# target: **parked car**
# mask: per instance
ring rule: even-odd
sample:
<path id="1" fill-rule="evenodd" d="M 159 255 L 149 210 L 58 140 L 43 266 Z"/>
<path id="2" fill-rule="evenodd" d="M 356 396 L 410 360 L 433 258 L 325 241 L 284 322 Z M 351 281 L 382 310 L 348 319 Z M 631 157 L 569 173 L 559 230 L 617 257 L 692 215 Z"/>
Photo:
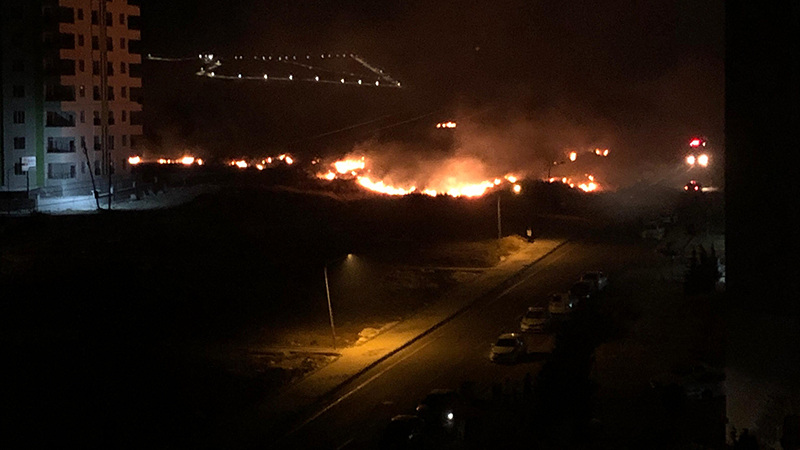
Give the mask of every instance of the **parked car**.
<path id="1" fill-rule="evenodd" d="M 570 289 L 569 294 L 570 300 L 575 304 L 585 301 L 589 300 L 593 295 L 595 291 L 594 287 L 594 283 L 584 280 L 576 282 Z"/>
<path id="2" fill-rule="evenodd" d="M 529 307 L 524 316 L 522 317 L 520 325 L 521 331 L 526 332 L 544 331 L 549 325 L 551 318 L 550 311 L 545 307 L 538 306 L 536 307 Z"/>
<path id="3" fill-rule="evenodd" d="M 494 362 L 517 362 L 526 352 L 526 347 L 521 335 L 517 333 L 507 333 L 501 335 L 493 345 L 491 349 L 490 360 Z"/>
<path id="4" fill-rule="evenodd" d="M 430 392 L 420 403 L 416 409 L 417 414 L 425 423 L 432 434 L 446 434 L 455 437 L 463 437 L 466 425 L 467 407 L 465 399 L 456 391 L 448 389 L 437 389 Z"/>
<path id="5" fill-rule="evenodd" d="M 386 449 L 415 449 L 422 448 L 425 435 L 425 421 L 416 415 L 410 415 L 406 414 L 393 417 L 381 436 L 379 448 Z"/>
<path id="6" fill-rule="evenodd" d="M 692 399 L 708 399 L 725 395 L 724 392 L 724 384 L 725 376 L 724 371 L 709 366 L 701 363 L 685 364 L 674 367 L 671 371 L 657 375 L 650 380 L 651 387 L 655 389 L 665 389 L 671 387 L 679 387 L 686 397 Z"/>
<path id="7" fill-rule="evenodd" d="M 550 295 L 548 306 L 548 311 L 553 315 L 561 315 L 568 314 L 572 309 L 574 305 L 573 301 L 570 297 L 568 293 L 555 293 Z"/>
<path id="8" fill-rule="evenodd" d="M 606 275 L 602 272 L 598 271 L 591 271 L 583 274 L 580 281 L 588 281 L 592 283 L 594 291 L 603 291 L 606 287 L 608 283 L 608 279 Z"/>

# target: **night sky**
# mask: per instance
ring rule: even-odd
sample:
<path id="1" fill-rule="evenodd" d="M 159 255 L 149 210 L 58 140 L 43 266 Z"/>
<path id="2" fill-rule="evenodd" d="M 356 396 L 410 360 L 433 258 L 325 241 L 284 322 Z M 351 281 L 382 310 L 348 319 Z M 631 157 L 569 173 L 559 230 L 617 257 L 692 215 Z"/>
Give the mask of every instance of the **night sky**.
<path id="1" fill-rule="evenodd" d="M 723 148 L 724 75 L 723 4 L 722 0 L 640 1 L 611 0 L 606 2 L 501 0 L 488 2 L 424 1 L 284 1 L 226 0 L 164 1 L 142 0 L 143 52 L 167 56 L 190 56 L 209 51 L 222 56 L 354 52 L 384 69 L 407 87 L 401 90 L 295 83 L 242 83 L 194 77 L 198 64 L 147 62 L 145 75 L 147 131 L 155 147 L 164 153 L 185 147 L 210 156 L 252 156 L 285 149 L 301 154 L 341 153 L 361 142 L 406 142 L 417 151 L 424 152 L 436 121 L 454 118 L 472 126 L 469 130 L 459 129 L 458 141 L 468 148 L 476 134 L 503 137 L 503 142 L 476 150 L 524 165 L 526 160 L 555 158 L 567 148 L 611 147 L 617 164 L 645 171 L 681 160 L 688 137 L 703 134 L 720 154 Z M 315 136 L 371 120 L 370 124 L 320 138 Z M 431 113 L 401 126 L 390 125 Z"/>

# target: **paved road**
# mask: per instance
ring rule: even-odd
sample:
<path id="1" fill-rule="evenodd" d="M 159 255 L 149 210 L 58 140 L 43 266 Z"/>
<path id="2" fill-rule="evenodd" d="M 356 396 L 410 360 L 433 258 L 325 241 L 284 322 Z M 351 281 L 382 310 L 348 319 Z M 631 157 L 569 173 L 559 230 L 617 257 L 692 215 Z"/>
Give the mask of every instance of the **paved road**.
<path id="1" fill-rule="evenodd" d="M 514 365 L 497 365 L 488 361 L 490 345 L 502 332 L 518 331 L 520 317 L 527 306 L 544 305 L 548 293 L 566 290 L 586 270 L 599 269 L 609 273 L 613 284 L 614 274 L 653 253 L 640 246 L 619 243 L 579 241 L 567 244 L 532 267 L 524 279 L 497 297 L 479 303 L 444 326 L 405 349 L 350 383 L 333 402 L 320 410 L 278 443 L 279 448 L 307 448 L 336 449 L 360 447 L 359 443 L 374 439 L 393 415 L 412 412 L 417 403 L 430 391 L 437 388 L 457 388 L 465 381 L 474 382 L 479 395 L 487 395 L 493 383 L 508 380 L 519 383 L 528 371 L 534 376 L 543 364 L 541 358 L 534 356 L 528 361 Z M 552 343 L 552 335 L 528 335 L 531 351 L 545 351 Z M 270 442 L 264 445 L 275 449 L 276 443 Z"/>

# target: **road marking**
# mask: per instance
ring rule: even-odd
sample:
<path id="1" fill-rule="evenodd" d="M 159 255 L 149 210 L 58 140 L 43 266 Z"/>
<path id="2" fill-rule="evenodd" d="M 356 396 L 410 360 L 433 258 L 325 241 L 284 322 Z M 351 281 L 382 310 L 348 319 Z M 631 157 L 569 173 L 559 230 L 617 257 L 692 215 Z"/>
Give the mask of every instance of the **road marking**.
<path id="1" fill-rule="evenodd" d="M 362 389 L 364 387 L 390 370 L 394 367 L 412 356 L 434 342 L 432 339 L 426 343 L 379 372 L 355 388 L 339 398 L 318 412 L 288 433 L 285 437 L 289 437 L 340 403 Z"/>
<path id="2" fill-rule="evenodd" d="M 516 288 L 521 284 L 525 282 L 534 276 L 547 269 L 552 268 L 552 264 L 563 258 L 570 253 L 578 247 L 571 247 L 562 253 L 556 256 L 555 255 L 553 260 L 548 262 L 547 266 L 540 266 L 537 262 L 537 269 L 533 272 L 524 278 L 508 288 L 493 299 L 490 303 L 492 303 L 497 300 L 503 297 Z"/>

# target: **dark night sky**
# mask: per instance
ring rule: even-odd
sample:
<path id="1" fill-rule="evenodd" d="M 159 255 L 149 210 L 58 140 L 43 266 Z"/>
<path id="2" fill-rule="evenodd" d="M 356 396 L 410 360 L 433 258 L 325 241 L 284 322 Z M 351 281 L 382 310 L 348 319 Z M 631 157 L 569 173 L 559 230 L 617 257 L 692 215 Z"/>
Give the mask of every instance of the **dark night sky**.
<path id="1" fill-rule="evenodd" d="M 222 55 L 295 54 L 351 51 L 382 67 L 409 88 L 401 90 L 330 86 L 235 83 L 194 78 L 195 66 L 148 62 L 145 77 L 149 134 L 166 149 L 186 145 L 216 155 L 255 154 L 338 128 L 389 115 L 372 129 L 437 110 L 435 115 L 392 129 L 391 139 L 417 139 L 414 127 L 430 128 L 438 119 L 471 116 L 471 121 L 502 135 L 504 123 L 517 131 L 526 126 L 539 131 L 520 135 L 538 156 L 553 155 L 570 146 L 599 145 L 612 147 L 620 160 L 662 163 L 679 159 L 689 135 L 702 134 L 722 150 L 724 93 L 723 1 L 717 0 L 640 1 L 612 0 L 602 2 L 501 0 L 497 1 L 298 1 L 212 0 L 178 1 L 142 0 L 144 53 L 179 56 L 210 52 Z M 362 133 L 340 133 L 327 138 L 304 141 L 310 146 L 288 150 L 322 152 L 336 144 L 347 146 L 374 136 L 369 126 L 356 129 Z"/>

